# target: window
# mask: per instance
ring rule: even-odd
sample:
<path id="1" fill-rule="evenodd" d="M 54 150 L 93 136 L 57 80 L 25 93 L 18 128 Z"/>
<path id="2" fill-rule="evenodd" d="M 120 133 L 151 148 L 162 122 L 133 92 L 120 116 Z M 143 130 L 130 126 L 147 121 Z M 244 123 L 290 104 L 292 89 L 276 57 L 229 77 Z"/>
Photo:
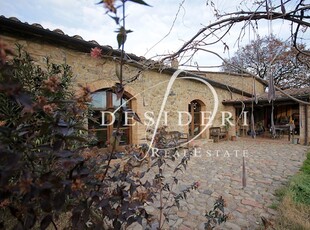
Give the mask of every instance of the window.
<path id="1" fill-rule="evenodd" d="M 132 107 L 126 96 L 121 99 L 117 100 L 117 95 L 108 89 L 106 90 L 101 90 L 97 91 L 92 94 L 92 107 L 91 116 L 88 122 L 88 127 L 89 131 L 95 134 L 97 143 L 95 144 L 99 147 L 107 147 L 107 143 L 117 128 L 118 120 L 121 119 L 121 123 L 120 130 L 122 134 L 119 145 L 125 145 L 130 144 L 131 130 L 129 125 L 125 125 L 125 117 L 123 113 L 120 119 L 118 111 L 114 115 L 114 121 L 112 125 L 113 117 L 108 113 L 103 113 L 106 111 L 113 112 L 122 105 L 122 107 Z M 128 122 L 130 124 L 130 118 Z"/>

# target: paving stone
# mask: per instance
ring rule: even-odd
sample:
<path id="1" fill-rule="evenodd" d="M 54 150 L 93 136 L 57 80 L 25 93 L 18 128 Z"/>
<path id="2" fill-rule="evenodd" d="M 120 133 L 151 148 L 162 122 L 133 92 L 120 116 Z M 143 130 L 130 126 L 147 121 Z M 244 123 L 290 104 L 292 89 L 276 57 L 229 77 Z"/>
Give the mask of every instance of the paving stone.
<path id="1" fill-rule="evenodd" d="M 240 207 L 239 207 L 235 210 L 239 212 L 239 213 L 243 213 L 248 212 L 248 209 Z"/>
<path id="2" fill-rule="evenodd" d="M 212 191 L 207 189 L 208 190 L 204 190 L 203 193 L 207 195 L 211 195 L 213 192 Z"/>
<path id="3" fill-rule="evenodd" d="M 139 223 L 136 222 L 132 223 L 129 227 L 128 225 L 128 229 L 135 230 L 143 230 L 143 228 Z"/>
<path id="4" fill-rule="evenodd" d="M 179 230 L 193 230 L 187 226 L 186 226 L 182 224 L 181 224 L 178 229 Z"/>
<path id="5" fill-rule="evenodd" d="M 241 230 L 241 228 L 239 226 L 235 224 L 230 222 L 226 222 L 225 225 L 224 223 L 225 229 L 229 230 L 227 229 L 232 230 Z"/>
<path id="6" fill-rule="evenodd" d="M 260 222 L 260 217 L 258 216 L 256 216 L 249 214 L 244 217 L 247 219 L 250 223 L 251 221 L 251 226 L 254 226 L 252 225 L 256 226 L 259 219 Z"/>
<path id="7" fill-rule="evenodd" d="M 211 197 L 218 198 L 220 196 L 219 193 L 215 192 L 214 191 L 211 195 Z"/>
<path id="8" fill-rule="evenodd" d="M 188 186 L 186 185 L 181 184 L 180 186 L 179 184 L 179 191 L 181 191 L 186 190 Z"/>
<path id="9" fill-rule="evenodd" d="M 214 153 L 218 151 L 219 157 L 214 154 L 212 157 L 194 157 L 189 161 L 188 168 L 184 174 L 178 175 L 179 183 L 177 193 L 180 189 L 184 189 L 194 181 L 200 181 L 201 185 L 197 191 L 191 191 L 188 195 L 188 200 L 180 200 L 180 209 L 176 209 L 171 210 L 170 215 L 175 220 L 171 226 L 166 225 L 167 229 L 202 229 L 203 224 L 206 220 L 204 216 L 205 211 L 210 211 L 213 207 L 215 200 L 221 195 L 226 201 L 225 213 L 229 212 L 232 219 L 228 220 L 228 224 L 214 229 L 258 229 L 261 219 L 259 215 L 265 215 L 272 219 L 278 213 L 274 210 L 268 208 L 276 199 L 273 192 L 287 182 L 289 176 L 297 173 L 304 159 L 307 147 L 300 145 L 291 145 L 285 140 L 267 140 L 258 138 L 254 139 L 250 138 L 240 138 L 235 142 L 226 142 L 212 143 L 201 140 L 197 142 L 201 147 L 209 150 Z M 229 159 L 221 157 L 220 155 L 231 149 L 240 151 L 247 150 L 246 167 L 247 185 L 243 190 L 241 181 L 242 171 L 242 158 L 237 158 L 232 155 Z M 153 209 L 149 207 L 149 211 L 156 212 L 157 208 Z M 166 174 L 174 176 L 172 170 Z M 181 222 L 178 226 L 173 225 L 178 221 Z"/>
<path id="10" fill-rule="evenodd" d="M 199 216 L 196 216 L 196 218 L 198 222 L 199 223 L 203 223 L 207 222 L 207 220 L 205 216 L 203 215 Z"/>
<path id="11" fill-rule="evenodd" d="M 181 225 L 183 221 L 180 217 L 173 226 L 175 228 L 176 228 L 180 225 Z"/>
<path id="12" fill-rule="evenodd" d="M 193 227 L 196 226 L 196 223 L 195 223 L 191 221 L 185 221 L 182 223 L 186 226 L 191 228 L 191 229 L 195 228 Z"/>
<path id="13" fill-rule="evenodd" d="M 186 211 L 190 210 L 187 208 L 189 207 L 183 206 L 182 207 L 181 206 L 179 210 L 184 211 L 188 212 Z"/>
<path id="14" fill-rule="evenodd" d="M 267 209 L 268 213 L 269 213 L 273 215 L 277 215 L 279 213 L 275 210 L 270 208 Z"/>
<path id="15" fill-rule="evenodd" d="M 261 183 L 265 184 L 270 185 L 272 184 L 272 180 L 256 180 L 257 183 Z"/>
<path id="16" fill-rule="evenodd" d="M 238 211 L 234 211 L 230 213 L 229 212 L 229 217 L 233 219 L 244 218 L 245 218 L 245 214 L 244 213 L 236 212 Z"/>
<path id="17" fill-rule="evenodd" d="M 187 206 L 189 210 L 191 210 L 195 208 L 195 205 L 192 204 L 188 204 Z"/>
<path id="18" fill-rule="evenodd" d="M 235 196 L 239 195 L 239 191 L 233 190 L 229 192 L 231 195 Z"/>
<path id="19" fill-rule="evenodd" d="M 169 220 L 177 221 L 176 220 L 180 218 L 176 215 L 169 215 Z"/>
<path id="20" fill-rule="evenodd" d="M 193 198 L 189 198 L 188 200 L 187 198 L 187 203 L 190 204 L 195 204 L 195 200 Z"/>
<path id="21" fill-rule="evenodd" d="M 198 216 L 202 214 L 197 210 L 193 209 L 195 210 L 190 210 L 189 212 L 191 215 Z"/>
<path id="22" fill-rule="evenodd" d="M 147 212 L 147 213 L 151 214 L 155 212 L 155 208 L 151 206 L 146 206 L 145 209 Z"/>
<path id="23" fill-rule="evenodd" d="M 243 199 L 242 198 L 241 203 L 245 205 L 249 205 L 257 208 L 264 208 L 262 207 L 264 206 L 259 203 L 255 201 L 247 199 Z"/>
<path id="24" fill-rule="evenodd" d="M 178 217 L 183 218 L 187 216 L 188 216 L 188 212 L 184 211 L 178 211 L 177 214 Z"/>
<path id="25" fill-rule="evenodd" d="M 156 221 L 151 224 L 151 229 L 154 230 L 159 228 L 159 222 Z"/>
<path id="26" fill-rule="evenodd" d="M 205 223 L 201 223 L 198 227 L 198 230 L 205 230 Z"/>
<path id="27" fill-rule="evenodd" d="M 234 223 L 242 228 L 244 227 L 248 227 L 249 225 L 248 221 L 245 220 L 240 218 L 236 218 L 236 221 L 235 219 Z"/>

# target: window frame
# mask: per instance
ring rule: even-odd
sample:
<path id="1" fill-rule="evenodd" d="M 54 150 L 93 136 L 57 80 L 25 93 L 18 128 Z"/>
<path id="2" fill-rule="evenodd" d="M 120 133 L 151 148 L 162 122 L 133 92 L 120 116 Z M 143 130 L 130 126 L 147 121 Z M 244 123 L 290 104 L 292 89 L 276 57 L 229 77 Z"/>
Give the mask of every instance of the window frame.
<path id="1" fill-rule="evenodd" d="M 106 88 L 108 89 L 101 89 L 94 92 L 91 94 L 100 93 L 105 93 L 105 98 L 106 102 L 105 103 L 106 107 L 91 107 L 91 109 L 94 113 L 99 112 L 101 117 L 97 118 L 95 118 L 98 122 L 100 124 L 96 125 L 98 126 L 90 127 L 90 118 L 89 121 L 88 126 L 88 130 L 92 132 L 98 137 L 98 132 L 102 131 L 107 133 L 106 134 L 102 136 L 106 136 L 106 141 L 104 138 L 102 141 L 98 140 L 97 146 L 102 148 L 106 148 L 113 134 L 113 132 L 117 130 L 117 127 L 114 125 L 117 124 L 117 118 L 113 124 L 104 126 L 101 126 L 102 120 L 101 122 L 102 116 L 101 112 L 103 111 L 107 111 L 112 112 L 119 107 L 123 100 L 127 100 L 126 106 L 131 109 L 132 105 L 131 100 L 129 100 L 129 98 L 126 93 L 124 93 L 122 98 L 117 100 L 115 95 L 117 94 L 113 93 L 112 89 Z M 126 137 L 124 142 L 122 144 L 122 140 L 119 144 L 120 146 L 124 146 L 129 145 L 132 143 L 132 129 L 130 125 L 126 125 L 121 124 L 120 130 L 124 132 L 125 136 Z M 110 114 L 106 114 L 107 118 L 107 120 L 106 120 L 108 124 L 112 121 L 112 118 Z M 131 120 L 129 118 L 128 123 L 130 124 Z M 95 122 L 91 120 L 91 123 L 95 124 Z M 120 103 L 115 104 L 115 102 L 117 102 L 120 101 Z M 124 115 L 125 114 L 122 114 L 122 119 Z"/>

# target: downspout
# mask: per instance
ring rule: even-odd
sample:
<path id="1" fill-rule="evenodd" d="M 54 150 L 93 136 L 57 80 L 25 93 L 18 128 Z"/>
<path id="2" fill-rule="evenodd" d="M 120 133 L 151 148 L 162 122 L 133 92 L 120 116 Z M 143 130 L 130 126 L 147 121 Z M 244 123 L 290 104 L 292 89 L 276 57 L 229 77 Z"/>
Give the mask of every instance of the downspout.
<path id="1" fill-rule="evenodd" d="M 308 131 L 308 105 L 305 104 L 304 106 L 305 110 L 305 114 L 304 112 L 305 116 L 305 140 L 304 145 L 308 145 L 309 141 L 308 140 L 309 135 L 308 134 L 309 129 Z"/>

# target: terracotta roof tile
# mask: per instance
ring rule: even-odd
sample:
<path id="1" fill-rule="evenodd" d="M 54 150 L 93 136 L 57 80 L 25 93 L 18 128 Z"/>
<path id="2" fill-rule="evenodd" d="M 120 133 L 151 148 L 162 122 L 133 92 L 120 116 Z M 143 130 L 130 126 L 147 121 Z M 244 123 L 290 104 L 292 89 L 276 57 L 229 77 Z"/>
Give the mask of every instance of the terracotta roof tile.
<path id="1" fill-rule="evenodd" d="M 59 34 L 64 35 L 80 40 L 85 41 L 87 42 L 86 40 L 85 40 L 79 35 L 70 36 L 64 33 L 61 29 L 57 28 L 53 30 L 52 31 Z M 44 28 L 41 24 L 37 23 L 34 23 L 30 25 L 32 26 L 43 29 L 50 31 L 51 31 L 50 29 L 46 28 Z M 29 25 L 29 23 L 25 22 L 21 22 L 18 18 L 14 17 L 8 17 L 9 20 L 10 18 L 10 20 L 18 22 Z M 89 42 L 96 45 L 100 46 L 100 45 L 97 41 L 93 40 L 89 41 L 88 41 Z M 6 18 L 8 18 L 3 15 L 0 16 L 1 17 Z"/>
<path id="2" fill-rule="evenodd" d="M 38 28 L 42 28 L 43 30 L 43 26 L 41 24 L 37 23 L 33 23 L 32 26 L 34 26 Z"/>
<path id="3" fill-rule="evenodd" d="M 71 37 L 81 40 L 85 40 L 79 35 L 75 35 Z"/>
<path id="4" fill-rule="evenodd" d="M 63 35 L 65 34 L 62 30 L 58 29 L 56 29 L 52 31 Z"/>
<path id="5" fill-rule="evenodd" d="M 14 17 L 9 17 L 9 19 L 17 22 L 21 22 L 18 18 Z M 3 15 L 3 17 L 4 17 L 4 16 Z"/>

